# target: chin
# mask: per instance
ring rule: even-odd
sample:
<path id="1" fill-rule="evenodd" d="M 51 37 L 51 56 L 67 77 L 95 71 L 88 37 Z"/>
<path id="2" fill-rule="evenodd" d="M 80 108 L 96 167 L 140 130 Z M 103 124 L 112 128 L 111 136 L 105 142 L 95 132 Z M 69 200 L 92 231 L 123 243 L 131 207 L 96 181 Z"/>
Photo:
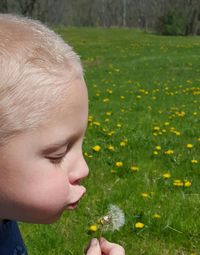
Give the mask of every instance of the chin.
<path id="1" fill-rule="evenodd" d="M 38 224 L 50 224 L 54 223 L 60 219 L 62 215 L 62 213 L 59 213 L 59 214 L 52 216 L 51 217 L 42 219 L 39 223 L 38 221 Z"/>
<path id="2" fill-rule="evenodd" d="M 33 218 L 29 219 L 19 219 L 19 221 L 26 222 L 26 223 L 39 224 L 50 224 L 54 223 L 60 219 L 62 215 L 63 212 L 59 212 L 59 213 L 57 212 L 56 214 L 52 215 L 43 215 L 43 217 L 39 217 L 37 218 L 33 216 Z"/>

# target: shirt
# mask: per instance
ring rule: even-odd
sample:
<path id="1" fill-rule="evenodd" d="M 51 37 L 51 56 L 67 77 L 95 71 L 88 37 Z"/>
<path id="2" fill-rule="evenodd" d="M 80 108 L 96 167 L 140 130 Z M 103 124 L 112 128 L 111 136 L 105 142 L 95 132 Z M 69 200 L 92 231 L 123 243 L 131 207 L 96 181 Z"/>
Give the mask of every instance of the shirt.
<path id="1" fill-rule="evenodd" d="M 3 255 L 28 255 L 28 254 L 21 236 L 19 228 L 16 221 L 8 220 L 4 220 L 2 224 L 1 226 L 0 224 L 0 254 Z"/>

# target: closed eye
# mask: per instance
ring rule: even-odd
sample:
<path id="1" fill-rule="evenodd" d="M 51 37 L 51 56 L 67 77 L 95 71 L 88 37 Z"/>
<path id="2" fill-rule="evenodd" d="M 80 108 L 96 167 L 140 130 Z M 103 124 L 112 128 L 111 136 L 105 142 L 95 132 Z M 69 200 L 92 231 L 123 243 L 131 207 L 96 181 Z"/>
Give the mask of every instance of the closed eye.
<path id="1" fill-rule="evenodd" d="M 64 153 L 55 155 L 56 156 L 46 156 L 47 159 L 52 163 L 56 165 L 57 165 L 61 164 L 63 160 L 70 148 L 69 145 L 68 145 Z"/>
<path id="2" fill-rule="evenodd" d="M 50 161 L 51 162 L 56 165 L 57 165 L 61 164 L 63 160 L 65 155 L 64 155 L 60 157 L 47 157 Z"/>

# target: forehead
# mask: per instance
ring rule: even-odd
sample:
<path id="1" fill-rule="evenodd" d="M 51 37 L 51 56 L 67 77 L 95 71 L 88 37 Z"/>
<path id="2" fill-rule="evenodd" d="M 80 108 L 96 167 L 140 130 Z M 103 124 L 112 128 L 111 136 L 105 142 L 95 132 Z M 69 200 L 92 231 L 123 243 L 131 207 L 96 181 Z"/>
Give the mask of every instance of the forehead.
<path id="1" fill-rule="evenodd" d="M 67 131 L 73 133 L 76 129 L 76 131 L 84 129 L 87 125 L 88 111 L 88 100 L 87 89 L 84 80 L 80 79 L 73 80 L 75 81 L 70 82 L 65 91 L 64 100 L 62 100 L 62 103 L 50 112 L 47 123 L 43 126 L 41 128 L 48 131 L 51 127 L 51 132 L 48 132 L 50 136 L 57 133 L 64 133 Z"/>
<path id="2" fill-rule="evenodd" d="M 85 84 L 83 80 L 78 79 L 72 82 L 74 83 L 69 85 L 65 94 L 65 98 L 60 106 L 53 109 L 47 118 L 47 121 L 37 128 L 28 130 L 20 134 L 11 140 L 6 146 L 5 150 L 9 152 L 11 148 L 11 155 L 15 149 L 15 151 L 23 150 L 27 152 L 30 151 L 37 151 L 47 147 L 52 144 L 56 144 L 64 141 L 68 141 L 73 140 L 79 137 L 83 137 L 85 131 L 87 126 L 88 114 L 88 103 L 87 90 Z"/>
<path id="3" fill-rule="evenodd" d="M 88 109 L 88 98 L 87 89 L 84 80 L 78 78 L 68 83 L 64 92 L 63 90 L 64 96 L 63 94 L 63 99 L 59 105 L 49 113 L 52 115 L 52 120 L 55 119 L 55 120 L 60 117 L 63 118 L 68 117 L 66 118 L 72 119 L 80 117 L 87 113 Z"/>

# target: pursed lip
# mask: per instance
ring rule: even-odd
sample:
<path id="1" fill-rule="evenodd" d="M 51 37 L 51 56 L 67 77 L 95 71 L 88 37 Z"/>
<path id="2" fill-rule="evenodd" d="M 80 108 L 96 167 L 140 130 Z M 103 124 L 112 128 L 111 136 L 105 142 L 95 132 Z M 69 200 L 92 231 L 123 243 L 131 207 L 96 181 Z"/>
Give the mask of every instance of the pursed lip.
<path id="1" fill-rule="evenodd" d="M 77 202 L 69 204 L 67 207 L 68 210 L 71 210 L 76 209 L 77 205 L 78 207 L 79 199 Z"/>
<path id="2" fill-rule="evenodd" d="M 80 199 L 78 199 L 74 202 L 71 203 L 67 205 L 66 209 L 71 210 L 75 209 L 78 205 L 78 204 L 83 197 L 86 192 L 86 188 L 85 190 L 81 196 L 78 198 Z"/>

